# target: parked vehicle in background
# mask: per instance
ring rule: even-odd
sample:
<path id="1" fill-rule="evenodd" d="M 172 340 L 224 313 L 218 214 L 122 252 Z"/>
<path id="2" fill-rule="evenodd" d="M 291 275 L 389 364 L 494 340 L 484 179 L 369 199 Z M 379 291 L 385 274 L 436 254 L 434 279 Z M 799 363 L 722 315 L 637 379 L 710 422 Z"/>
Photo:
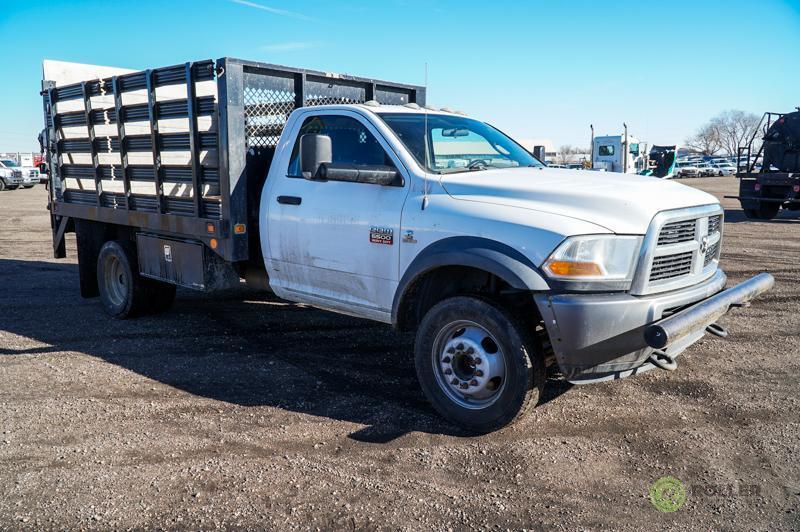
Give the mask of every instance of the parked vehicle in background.
<path id="1" fill-rule="evenodd" d="M 23 178 L 21 170 L 13 166 L 6 165 L 4 161 L 0 160 L 0 191 L 5 190 L 13 190 L 19 188 L 23 183 Z M 11 163 L 16 164 L 12 160 Z"/>
<path id="2" fill-rule="evenodd" d="M 681 178 L 695 178 L 701 176 L 701 171 L 694 163 L 686 161 L 676 162 L 675 176 Z"/>
<path id="3" fill-rule="evenodd" d="M 564 165 L 556 163 L 547 163 L 546 166 L 550 168 L 559 169 L 565 169 L 568 167 Z"/>
<path id="4" fill-rule="evenodd" d="M 704 161 L 696 163 L 696 167 L 698 168 L 700 173 L 700 177 L 711 177 L 717 175 L 717 169 L 709 163 Z"/>
<path id="5" fill-rule="evenodd" d="M 20 186 L 24 188 L 30 188 L 39 183 L 40 177 L 40 173 L 38 168 L 27 166 L 21 166 L 16 161 L 9 159 L 0 159 L 0 162 L 7 168 L 20 172 L 22 179 Z"/>
<path id="6" fill-rule="evenodd" d="M 514 421 L 536 405 L 547 379 L 547 365 L 555 364 L 568 381 L 582 383 L 622 378 L 657 368 L 675 370 L 678 355 L 710 331 L 723 335 L 715 320 L 773 286 L 773 278 L 765 273 L 725 290 L 727 278 L 719 266 L 724 212 L 716 197 L 680 184 L 633 175 L 549 169 L 512 139 L 485 122 L 448 111 L 426 109 L 423 87 L 224 58 L 136 72 L 61 63 L 51 70 L 45 62 L 43 86 L 54 252 L 65 257 L 64 232 L 75 231 L 81 295 L 98 297 L 108 315 L 120 319 L 166 310 L 174 300 L 176 284 L 202 291 L 246 281 L 272 290 L 279 298 L 392 325 L 399 331 L 415 331 L 414 360 L 421 388 L 435 409 L 453 423 L 474 432 L 490 432 Z M 159 132 L 157 120 L 164 117 L 185 119 L 184 131 Z M 60 141 L 58 126 L 66 121 L 85 136 Z M 137 103 L 121 103 L 141 91 L 150 93 Z M 90 118 L 105 105 L 102 122 Z"/>
<path id="7" fill-rule="evenodd" d="M 725 161 L 711 161 L 709 164 L 715 169 L 716 175 L 721 176 L 727 176 L 736 174 L 736 166 L 729 163 Z"/>
<path id="8" fill-rule="evenodd" d="M 730 197 L 739 199 L 746 216 L 753 219 L 769 220 L 777 216 L 781 209 L 796 211 L 800 210 L 800 133 L 800 110 L 788 113 L 765 113 L 747 145 L 738 147 L 739 159 L 737 176 L 739 180 L 739 195 Z M 762 136 L 762 143 L 755 155 L 751 154 L 757 136 Z"/>

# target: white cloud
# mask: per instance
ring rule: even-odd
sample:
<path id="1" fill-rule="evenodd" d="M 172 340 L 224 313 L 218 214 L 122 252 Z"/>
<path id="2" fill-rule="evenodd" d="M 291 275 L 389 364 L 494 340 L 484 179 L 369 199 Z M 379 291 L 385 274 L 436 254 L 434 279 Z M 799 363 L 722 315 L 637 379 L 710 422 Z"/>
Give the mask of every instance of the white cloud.
<path id="1" fill-rule="evenodd" d="M 246 0 L 229 0 L 230 2 L 261 10 L 272 14 L 309 21 L 313 20 L 312 18 L 300 13 L 272 7 Z"/>
<path id="2" fill-rule="evenodd" d="M 312 41 L 298 41 L 294 42 L 287 42 L 270 44 L 259 47 L 261 50 L 267 52 L 274 52 L 278 53 L 283 52 L 294 52 L 306 50 L 319 47 L 320 43 Z"/>

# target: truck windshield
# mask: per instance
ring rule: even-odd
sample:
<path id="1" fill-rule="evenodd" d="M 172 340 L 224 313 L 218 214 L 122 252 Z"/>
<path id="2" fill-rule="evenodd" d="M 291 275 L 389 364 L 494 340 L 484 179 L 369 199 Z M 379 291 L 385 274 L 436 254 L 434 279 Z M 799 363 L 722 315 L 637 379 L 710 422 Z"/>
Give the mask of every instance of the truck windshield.
<path id="1" fill-rule="evenodd" d="M 12 160 L 0 160 L 0 162 L 2 162 L 4 166 L 9 167 L 18 167 L 19 165 L 15 162 Z"/>
<path id="2" fill-rule="evenodd" d="M 489 168 L 540 167 L 544 165 L 540 162 L 517 143 L 496 129 L 482 122 L 464 117 L 435 114 L 427 114 L 427 125 L 429 144 L 426 158 L 424 134 L 426 120 L 424 113 L 380 113 L 379 115 L 400 139 L 420 164 L 431 172 L 440 173 L 466 172 Z"/>

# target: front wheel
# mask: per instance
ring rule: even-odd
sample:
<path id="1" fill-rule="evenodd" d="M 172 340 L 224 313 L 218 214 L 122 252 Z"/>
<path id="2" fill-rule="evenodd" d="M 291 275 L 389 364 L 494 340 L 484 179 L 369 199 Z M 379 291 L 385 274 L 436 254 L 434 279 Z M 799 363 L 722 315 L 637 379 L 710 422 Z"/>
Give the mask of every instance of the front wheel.
<path id="1" fill-rule="evenodd" d="M 475 433 L 491 432 L 518 420 L 537 403 L 544 384 L 545 374 L 544 362 L 522 322 L 503 307 L 483 298 L 460 296 L 447 299 L 434 306 L 424 317 L 417 333 L 415 348 L 416 371 L 423 391 L 433 406 L 443 417 L 457 425 Z"/>
<path id="2" fill-rule="evenodd" d="M 6 189 L 6 185 L 4 181 L 1 178 L 0 181 L 0 191 L 4 191 Z"/>

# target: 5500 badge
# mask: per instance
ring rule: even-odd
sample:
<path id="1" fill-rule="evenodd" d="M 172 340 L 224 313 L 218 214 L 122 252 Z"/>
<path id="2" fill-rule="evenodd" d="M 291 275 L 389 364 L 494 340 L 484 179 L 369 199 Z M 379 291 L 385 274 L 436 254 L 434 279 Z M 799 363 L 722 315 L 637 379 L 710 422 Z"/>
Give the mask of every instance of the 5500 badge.
<path id="1" fill-rule="evenodd" d="M 370 228 L 369 239 L 370 243 L 392 245 L 393 243 L 393 229 L 391 228 L 371 226 Z"/>

